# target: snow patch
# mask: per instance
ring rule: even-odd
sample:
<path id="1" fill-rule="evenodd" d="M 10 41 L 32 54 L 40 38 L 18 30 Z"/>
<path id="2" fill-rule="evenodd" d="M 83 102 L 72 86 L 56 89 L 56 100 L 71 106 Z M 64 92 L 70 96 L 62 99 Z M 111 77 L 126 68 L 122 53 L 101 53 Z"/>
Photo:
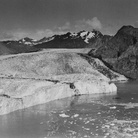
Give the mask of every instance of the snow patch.
<path id="1" fill-rule="evenodd" d="M 89 39 L 93 38 L 95 35 L 95 33 L 86 31 L 85 31 L 81 33 L 80 32 L 80 36 L 84 39 L 84 42 L 89 43 Z"/>
<path id="2" fill-rule="evenodd" d="M 67 116 L 64 112 L 63 114 L 59 114 L 59 116 L 65 118 L 70 116 L 68 114 Z"/>
<path id="3" fill-rule="evenodd" d="M 48 42 L 54 39 L 56 37 L 51 37 L 49 38 L 45 41 L 43 42 Z"/>
<path id="4" fill-rule="evenodd" d="M 79 114 L 75 114 L 73 117 L 75 118 L 79 116 Z"/>
<path id="5" fill-rule="evenodd" d="M 87 43 L 89 43 L 89 39 L 93 38 L 95 35 L 95 33 L 89 32 L 89 33 L 86 37 L 84 41 Z"/>
<path id="6" fill-rule="evenodd" d="M 6 43 L 8 44 L 12 43 L 10 42 Z"/>
<path id="7" fill-rule="evenodd" d="M 25 42 L 25 39 L 22 39 L 22 42 Z"/>
<path id="8" fill-rule="evenodd" d="M 87 43 L 89 43 L 88 40 L 90 40 L 86 38 L 84 41 Z"/>
<path id="9" fill-rule="evenodd" d="M 46 39 L 43 41 L 39 42 L 35 42 L 34 45 L 45 43 L 53 40 L 54 39 L 55 39 L 54 35 L 53 37 L 50 37 Z"/>
<path id="10" fill-rule="evenodd" d="M 87 36 L 87 39 L 89 39 L 95 36 L 95 33 L 90 32 Z"/>
<path id="11" fill-rule="evenodd" d="M 33 44 L 30 42 L 24 42 L 24 44 L 29 45 Z"/>
<path id="12" fill-rule="evenodd" d="M 114 106 L 112 107 L 109 108 L 111 109 L 116 109 L 118 107 Z"/>
<path id="13" fill-rule="evenodd" d="M 83 31 L 80 35 L 82 38 L 88 34 L 88 32 L 86 30 L 84 33 Z"/>
<path id="14" fill-rule="evenodd" d="M 36 42 L 38 41 L 34 39 L 31 41 Z"/>
<path id="15" fill-rule="evenodd" d="M 70 36 L 77 36 L 77 33 L 71 33 Z"/>

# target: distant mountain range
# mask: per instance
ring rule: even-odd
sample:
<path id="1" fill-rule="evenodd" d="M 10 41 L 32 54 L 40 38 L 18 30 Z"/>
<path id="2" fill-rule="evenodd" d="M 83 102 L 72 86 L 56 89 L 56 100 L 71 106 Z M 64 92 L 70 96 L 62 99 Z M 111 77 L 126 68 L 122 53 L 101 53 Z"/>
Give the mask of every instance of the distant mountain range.
<path id="1" fill-rule="evenodd" d="M 46 38 L 46 37 L 43 38 L 39 40 L 35 40 L 27 37 L 24 38 L 19 40 L 15 40 L 1 41 L 0 44 L 0 55 L 10 54 L 25 53 L 38 51 L 49 48 L 68 48 L 66 49 L 75 48 L 90 48 L 95 45 L 97 45 L 98 41 L 100 41 L 105 37 L 101 32 L 94 30 L 90 32 L 86 31 L 81 31 L 77 33 L 71 33 L 69 32 L 65 34 L 61 35 L 55 35 L 51 37 Z"/>
<path id="2" fill-rule="evenodd" d="M 85 30 L 81 31 L 77 33 L 73 33 L 69 32 L 65 34 L 61 35 L 55 35 L 51 37 L 46 38 L 46 37 L 43 38 L 39 40 L 35 40 L 31 38 L 26 37 L 17 41 L 2 41 L 5 42 L 7 44 L 11 44 L 16 42 L 16 43 L 32 46 L 37 45 L 41 46 L 39 45 L 44 44 L 42 45 L 50 43 L 52 42 L 52 43 L 56 41 L 57 42 L 62 45 L 63 42 L 64 44 L 66 40 L 67 41 L 71 43 L 74 43 L 72 42 L 77 43 L 78 41 L 82 41 L 79 43 L 82 45 L 81 43 L 84 43 L 86 45 L 87 43 L 87 45 L 96 39 L 101 37 L 103 36 L 102 33 L 96 30 L 90 31 L 92 32 L 87 31 L 83 31 Z M 55 48 L 57 46 L 56 44 Z"/>

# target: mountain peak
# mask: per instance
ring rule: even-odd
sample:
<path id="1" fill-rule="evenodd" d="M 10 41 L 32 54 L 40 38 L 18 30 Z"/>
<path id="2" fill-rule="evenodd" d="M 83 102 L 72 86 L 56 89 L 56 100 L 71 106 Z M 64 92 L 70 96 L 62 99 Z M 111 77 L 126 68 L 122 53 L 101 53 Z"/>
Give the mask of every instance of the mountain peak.
<path id="1" fill-rule="evenodd" d="M 120 39 L 122 38 L 126 39 L 127 43 L 129 40 L 129 43 L 131 39 L 132 40 L 132 44 L 138 42 L 138 28 L 136 28 L 130 25 L 126 26 L 124 26 L 119 29 L 115 36 Z"/>
<path id="2" fill-rule="evenodd" d="M 38 41 L 31 38 L 27 37 L 24 38 L 20 40 L 25 41 L 31 42 Z"/>
<path id="3" fill-rule="evenodd" d="M 134 33 L 135 31 L 136 33 L 136 29 L 138 32 L 138 29 L 133 27 L 134 26 L 129 25 L 121 27 L 118 31 L 117 34 L 121 33 L 122 34 L 128 34 L 133 35 Z"/>
<path id="4" fill-rule="evenodd" d="M 122 29 L 134 29 L 134 27 L 130 25 L 125 25 L 120 28 Z"/>
<path id="5" fill-rule="evenodd" d="M 38 40 L 31 39 L 33 38 L 26 37 L 22 39 L 21 39 L 18 41 L 19 43 L 28 45 L 32 45 Z"/>
<path id="6" fill-rule="evenodd" d="M 79 32 L 78 31 L 78 35 L 83 39 L 84 39 L 85 44 L 86 43 L 89 43 L 89 40 L 93 38 L 97 38 L 103 36 L 101 32 L 96 30 L 88 31 L 83 30 Z"/>

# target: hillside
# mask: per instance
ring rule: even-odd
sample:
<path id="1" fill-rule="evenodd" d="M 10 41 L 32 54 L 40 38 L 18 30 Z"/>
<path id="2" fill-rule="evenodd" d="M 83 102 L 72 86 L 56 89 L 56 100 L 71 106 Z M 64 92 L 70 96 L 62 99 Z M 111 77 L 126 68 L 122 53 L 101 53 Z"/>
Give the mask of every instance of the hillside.
<path id="1" fill-rule="evenodd" d="M 7 47 L 2 43 L 0 43 L 0 55 L 7 55 L 15 53 L 15 51 Z"/>
<path id="2" fill-rule="evenodd" d="M 131 26 L 122 26 L 124 27 L 120 28 L 118 32 L 110 39 L 106 42 L 102 44 L 99 48 L 94 51 L 92 49 L 89 53 L 89 55 L 97 57 L 108 63 L 112 69 L 128 77 L 136 79 L 138 76 L 138 58 L 136 50 L 137 52 L 138 50 L 138 28 L 135 28 Z"/>

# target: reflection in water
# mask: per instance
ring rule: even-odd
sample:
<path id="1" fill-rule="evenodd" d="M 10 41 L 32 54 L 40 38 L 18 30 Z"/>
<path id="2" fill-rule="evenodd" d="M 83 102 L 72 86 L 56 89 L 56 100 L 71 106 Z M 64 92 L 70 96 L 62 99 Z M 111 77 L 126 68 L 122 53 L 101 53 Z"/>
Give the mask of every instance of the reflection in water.
<path id="1" fill-rule="evenodd" d="M 0 138 L 59 138 L 66 138 L 64 137 L 75 138 L 85 137 L 92 138 L 122 138 L 127 136 L 128 138 L 133 136 L 138 137 L 137 131 L 138 123 L 137 119 L 138 119 L 137 105 L 138 101 L 138 94 L 136 94 L 137 89 L 137 85 L 133 82 L 130 86 L 129 82 L 128 84 L 117 84 L 119 89 L 117 96 L 112 94 L 110 95 L 102 95 L 102 94 L 78 96 L 55 101 L 21 110 L 0 117 Z M 133 86 L 133 92 L 130 93 L 131 89 L 129 89 L 132 84 Z"/>

